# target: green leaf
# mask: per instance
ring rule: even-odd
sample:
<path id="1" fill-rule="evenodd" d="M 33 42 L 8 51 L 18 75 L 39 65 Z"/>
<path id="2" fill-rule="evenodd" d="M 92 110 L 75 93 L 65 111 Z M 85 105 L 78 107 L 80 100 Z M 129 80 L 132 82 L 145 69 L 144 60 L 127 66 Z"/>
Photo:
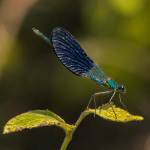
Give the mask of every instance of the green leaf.
<path id="1" fill-rule="evenodd" d="M 96 110 L 96 115 L 97 115 L 105 119 L 112 120 L 110 121 L 125 122 L 133 121 L 137 120 L 135 121 L 140 121 L 144 119 L 143 117 L 139 116 L 135 116 L 124 110 L 120 108 L 116 108 L 116 106 L 111 103 L 112 104 L 106 103 L 108 104 L 103 105 L 97 109 Z M 95 109 L 89 109 L 84 112 L 86 113 L 95 113 Z"/>
<path id="2" fill-rule="evenodd" d="M 8 121 L 4 128 L 3 134 L 4 132 L 4 134 L 17 131 L 20 131 L 27 128 L 31 129 L 32 128 L 44 126 L 48 126 L 55 125 L 62 128 L 63 129 L 67 132 L 72 130 L 75 126 L 67 124 L 66 124 L 64 120 L 57 115 L 52 112 L 48 110 L 33 110 L 35 111 L 30 111 L 17 116 Z"/>

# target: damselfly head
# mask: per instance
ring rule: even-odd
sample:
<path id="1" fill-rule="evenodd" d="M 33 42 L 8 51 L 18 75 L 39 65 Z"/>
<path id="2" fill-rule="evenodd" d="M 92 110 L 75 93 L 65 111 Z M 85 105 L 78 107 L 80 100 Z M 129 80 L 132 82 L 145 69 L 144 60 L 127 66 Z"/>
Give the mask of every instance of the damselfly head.
<path id="1" fill-rule="evenodd" d="M 123 93 L 127 92 L 126 91 L 126 88 L 122 85 L 120 85 L 116 88 L 119 90 Z"/>

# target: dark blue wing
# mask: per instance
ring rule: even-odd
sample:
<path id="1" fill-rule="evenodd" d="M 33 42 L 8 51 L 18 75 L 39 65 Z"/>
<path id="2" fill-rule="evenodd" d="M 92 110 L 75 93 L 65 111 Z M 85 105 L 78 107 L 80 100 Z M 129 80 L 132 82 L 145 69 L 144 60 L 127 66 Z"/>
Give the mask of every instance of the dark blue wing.
<path id="1" fill-rule="evenodd" d="M 72 35 L 66 30 L 62 28 L 58 27 L 52 30 L 51 39 L 53 46 L 54 50 L 57 56 L 64 66 L 74 73 L 75 74 L 80 76 L 84 76 L 89 77 L 95 81 L 95 82 L 99 82 L 103 79 L 107 78 L 107 76 L 103 70 L 96 64 L 94 62 L 85 52 Z"/>
<path id="2" fill-rule="evenodd" d="M 87 55 L 75 39 L 68 31 L 62 28 L 54 28 L 51 35 L 51 40 L 56 54 L 63 65 L 75 74 L 78 75 L 82 75 L 89 71 L 93 66 L 93 60 L 87 56 Z"/>

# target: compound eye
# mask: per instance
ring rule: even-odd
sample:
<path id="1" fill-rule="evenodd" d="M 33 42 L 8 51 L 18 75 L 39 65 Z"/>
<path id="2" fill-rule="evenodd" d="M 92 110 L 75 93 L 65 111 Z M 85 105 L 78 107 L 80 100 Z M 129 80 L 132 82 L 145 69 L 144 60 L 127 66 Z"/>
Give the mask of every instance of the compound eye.
<path id="1" fill-rule="evenodd" d="M 121 92 L 125 93 L 126 91 L 125 87 L 123 85 L 119 85 L 118 88 Z"/>
<path id="2" fill-rule="evenodd" d="M 121 87 L 122 92 L 125 92 L 125 88 L 126 87 L 122 86 Z"/>

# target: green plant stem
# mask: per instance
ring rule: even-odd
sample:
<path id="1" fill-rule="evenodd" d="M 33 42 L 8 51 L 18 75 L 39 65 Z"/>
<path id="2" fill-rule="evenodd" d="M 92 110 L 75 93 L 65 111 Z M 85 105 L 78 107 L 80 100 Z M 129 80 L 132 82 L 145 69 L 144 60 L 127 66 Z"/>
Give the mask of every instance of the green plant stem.
<path id="1" fill-rule="evenodd" d="M 76 127 L 71 131 L 72 136 L 73 134 L 78 126 L 79 126 L 80 122 L 84 119 L 83 118 L 89 114 L 91 113 L 89 111 L 86 111 L 82 112 L 79 118 L 75 124 Z"/>
<path id="2" fill-rule="evenodd" d="M 83 112 L 82 112 L 79 118 L 75 124 L 75 128 L 69 132 L 66 133 L 66 136 L 60 150 L 66 150 L 67 147 L 72 138 L 72 136 L 76 129 L 79 125 L 81 121 L 82 121 L 85 116 L 91 113 L 88 109 L 88 112 L 87 110 Z"/>
<path id="3" fill-rule="evenodd" d="M 69 131 L 67 134 L 66 132 L 66 136 L 64 140 L 60 150 L 66 150 L 67 147 L 72 138 L 72 134 L 71 136 Z"/>

